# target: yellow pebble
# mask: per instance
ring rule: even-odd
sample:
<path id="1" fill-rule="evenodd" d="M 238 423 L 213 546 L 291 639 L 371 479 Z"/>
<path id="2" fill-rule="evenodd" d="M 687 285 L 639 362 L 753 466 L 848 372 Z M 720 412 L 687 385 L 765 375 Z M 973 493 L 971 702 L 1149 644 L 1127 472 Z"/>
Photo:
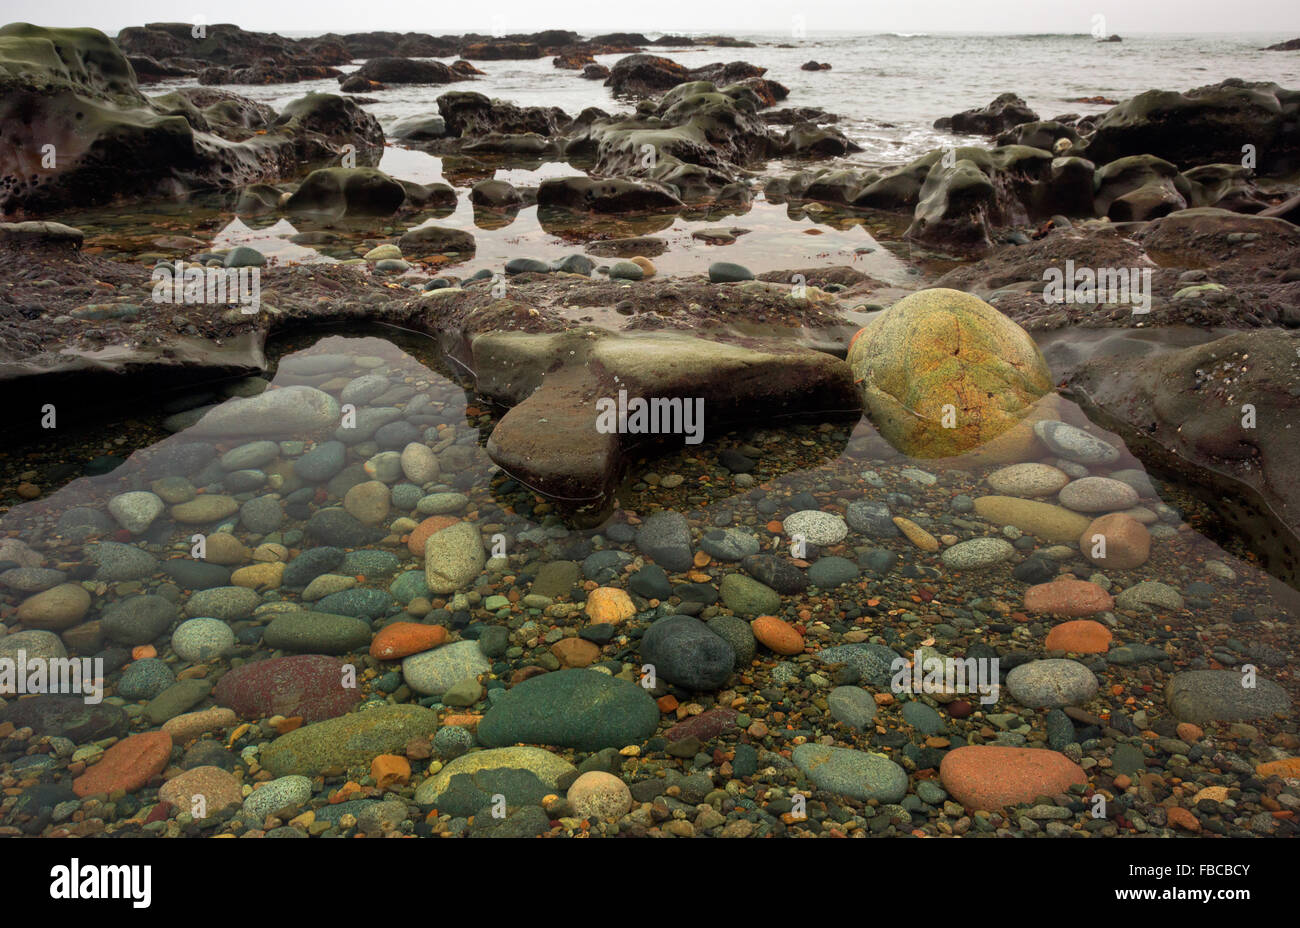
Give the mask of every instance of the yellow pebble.
<path id="1" fill-rule="evenodd" d="M 940 545 L 937 539 L 914 522 L 902 517 L 894 517 L 893 522 L 909 541 L 921 549 L 928 552 L 939 551 Z"/>

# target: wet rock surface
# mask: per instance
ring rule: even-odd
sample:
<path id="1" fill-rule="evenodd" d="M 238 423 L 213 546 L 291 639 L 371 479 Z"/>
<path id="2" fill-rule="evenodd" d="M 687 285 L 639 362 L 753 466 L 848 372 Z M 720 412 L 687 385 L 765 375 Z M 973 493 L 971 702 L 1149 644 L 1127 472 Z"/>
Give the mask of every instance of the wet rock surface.
<path id="1" fill-rule="evenodd" d="M 807 106 L 774 111 L 786 88 L 744 61 L 689 70 L 641 53 L 645 36 L 364 34 L 297 40 L 221 27 L 193 61 L 175 27 L 150 25 L 118 37 L 7 26 L 10 51 L 59 40 L 45 82 L 4 69 L 6 94 L 54 118 L 79 105 L 122 144 L 31 187 L 6 165 L 8 211 L 110 195 L 222 186 L 250 221 L 296 224 L 294 246 L 333 249 L 333 263 L 310 264 L 212 241 L 208 218 L 131 242 L 50 220 L 0 225 L 0 365 L 17 417 L 38 422 L 54 374 L 98 369 L 148 392 L 166 382 L 155 416 L 91 379 L 72 383 L 125 404 L 75 468 L 6 462 L 0 555 L 0 658 L 101 660 L 102 702 L 56 693 L 0 693 L 0 771 L 15 785 L 0 806 L 3 834 L 288 836 L 543 834 L 726 836 L 1294 834 L 1296 595 L 1291 502 L 1295 297 L 1300 251 L 1284 182 L 1235 170 L 1234 131 L 1273 148 L 1265 173 L 1292 156 L 1289 90 L 1227 83 L 1184 94 L 1143 95 L 1099 117 L 1041 120 L 1011 94 L 951 122 L 995 141 L 876 170 L 836 162 L 763 179 L 771 158 L 829 159 L 852 153 L 854 131 Z M 556 77 L 576 81 L 596 55 L 615 54 L 609 86 L 643 98 L 631 115 L 519 105 L 456 88 L 389 137 L 447 159 L 449 184 L 417 184 L 368 166 L 385 136 L 357 99 L 318 93 L 274 110 L 205 86 L 145 99 L 138 82 L 188 73 L 201 83 L 318 78 L 358 57 L 373 63 L 345 92 L 388 83 L 466 81 L 488 62 L 554 58 Z M 743 217 L 762 197 L 817 233 L 859 228 L 906 255 L 887 282 L 866 268 L 753 261 Z M 153 268 L 257 268 L 262 310 L 153 301 Z M 1069 260 L 1082 267 L 1150 270 L 1150 303 L 1045 300 L 1045 273 Z M 572 249 L 467 265 L 501 223 L 536 205 L 539 227 Z M 962 429 L 1001 420 L 1012 442 L 977 433 L 960 460 L 945 443 L 944 405 Z M 497 180 L 521 158 L 566 159 L 565 176 Z M 878 393 L 927 421 L 935 442 L 891 425 Z M 682 240 L 715 253 L 687 275 L 665 270 Z M 657 432 L 626 403 L 659 399 L 676 419 Z M 470 233 L 449 223 L 462 193 L 480 225 Z M 915 330 L 920 305 L 962 299 Z M 196 791 L 214 800 L 206 818 L 184 812 Z M 357 144 L 359 167 L 338 166 L 341 144 Z M 14 444 L 44 461 L 41 439 Z M 1179 135 L 1167 115 L 1205 131 Z"/>

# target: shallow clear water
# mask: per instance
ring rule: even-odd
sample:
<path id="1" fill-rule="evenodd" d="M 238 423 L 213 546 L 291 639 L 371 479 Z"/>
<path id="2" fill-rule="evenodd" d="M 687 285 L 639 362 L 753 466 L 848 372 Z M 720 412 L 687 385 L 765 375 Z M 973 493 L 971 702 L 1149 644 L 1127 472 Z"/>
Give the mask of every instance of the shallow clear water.
<path id="1" fill-rule="evenodd" d="M 424 489 L 430 492 L 465 492 L 471 499 L 520 514 L 565 513 L 513 481 L 490 460 L 483 447 L 495 423 L 494 403 L 477 395 L 458 365 L 443 356 L 432 338 L 387 327 L 373 327 L 373 334 L 305 334 L 275 341 L 267 349 L 274 370 L 266 375 L 271 390 L 308 385 L 342 400 L 347 383 L 370 374 L 383 374 L 390 390 L 356 408 L 379 407 L 392 410 L 394 421 L 414 423 L 424 434 L 419 440 L 443 451 L 454 445 L 457 464 Z M 993 492 L 979 487 L 980 478 L 1006 462 L 972 466 L 969 462 L 912 458 L 889 447 L 867 418 L 821 422 L 814 416 L 781 424 L 718 429 L 705 425 L 703 445 L 675 447 L 672 440 L 642 451 L 627 472 L 612 519 L 685 503 L 723 512 L 752 496 L 753 481 L 738 480 L 718 463 L 718 452 L 760 434 L 774 453 L 759 468 L 765 490 L 782 495 L 822 489 L 832 480 L 847 499 L 880 495 L 868 474 L 884 466 L 895 475 L 911 468 L 937 474 L 948 496 L 963 489 L 974 495 Z M 264 383 L 255 379 L 205 385 L 200 391 L 178 390 L 164 398 L 163 410 L 137 410 L 153 434 L 165 411 L 174 417 L 165 426 L 173 435 L 134 450 L 121 467 L 101 476 L 78 478 L 40 501 L 15 507 L 0 519 L 0 526 L 24 538 L 44 538 L 62 513 L 77 506 L 104 507 L 113 494 L 144 488 L 164 476 L 190 476 L 205 493 L 222 493 L 223 472 L 209 455 L 181 473 L 170 463 L 178 448 L 199 441 L 221 453 L 246 443 L 268 440 L 288 443 L 266 470 L 267 482 L 254 490 L 231 493 L 241 500 L 269 492 L 280 499 L 307 484 L 293 476 L 292 460 L 318 444 L 346 434 L 333 428 L 262 428 L 270 413 L 251 413 L 236 420 L 238 433 L 226 434 L 203 425 L 199 417 L 208 409 L 263 391 Z M 330 497 L 312 500 L 312 509 L 340 504 L 343 489 L 364 478 L 359 466 L 383 451 L 401 451 L 404 444 L 378 444 L 367 435 L 346 438 L 348 481 L 330 485 Z M 1061 397 L 1048 397 L 1059 418 L 1089 429 L 1122 450 L 1122 458 L 1101 469 L 1111 471 L 1144 466 L 1124 449 L 1123 439 L 1094 425 L 1078 407 Z M 1261 583 L 1265 573 L 1186 528 L 1177 537 L 1203 558 L 1218 558 Z M 672 495 L 642 479 L 643 475 L 694 469 L 706 477 Z M 1205 521 L 1207 512 L 1173 485 L 1154 479 L 1170 503 Z M 136 544 L 155 547 L 169 539 L 166 530 L 189 531 L 163 517 Z M 213 522 L 241 532 L 238 515 Z M 303 371 L 304 364 L 332 360 L 320 373 Z M 1205 333 L 1180 332 L 1181 340 L 1201 341 Z M 1153 508 L 1166 501 L 1158 496 L 1145 498 L 1141 505 Z M 932 486 L 907 477 L 919 494 Z M 407 482 L 400 476 L 386 480 L 390 485 Z M 394 506 L 392 517 L 404 514 Z"/>
<path id="2" fill-rule="evenodd" d="M 1107 586 L 1122 599 L 1096 623 L 1111 650 L 1064 662 L 1092 681 L 1061 752 L 1109 760 L 1103 726 L 1169 726 L 1166 693 L 1183 671 L 1255 668 L 1273 699 L 1295 699 L 1286 671 L 1296 655 L 1287 601 L 1248 553 L 1226 551 L 1191 526 L 1205 511 L 1159 480 L 1143 496 L 1140 516 L 1152 526 L 1152 556 L 1139 570 L 1096 570 L 1075 549 L 1005 529 L 970 512 L 963 498 L 985 494 L 987 469 L 903 457 L 882 442 L 867 419 L 773 423 L 706 432 L 706 443 L 634 462 L 603 524 L 580 526 L 493 467 L 482 445 L 494 422 L 487 406 L 446 367 L 429 339 L 388 333 L 380 336 L 305 335 L 282 344 L 270 391 L 311 389 L 358 403 L 358 423 L 383 408 L 399 432 L 347 435 L 342 456 L 320 463 L 338 419 L 256 412 L 245 407 L 220 430 L 201 420 L 138 453 L 110 475 L 84 479 L 0 517 L 5 560 L 43 560 L 93 605 L 84 623 L 58 626 L 71 651 L 105 660 L 105 702 L 91 719 L 142 713 L 152 727 L 209 698 L 206 685 L 178 704 L 174 677 L 217 680 L 211 700 L 238 710 L 185 754 L 260 780 L 298 770 L 321 776 L 294 802 L 315 812 L 289 827 L 332 835 L 377 828 L 358 821 L 396 797 L 396 832 L 460 834 L 497 824 L 475 795 L 461 799 L 436 780 L 474 745 L 535 744 L 576 764 L 595 747 L 623 747 L 616 775 L 675 793 L 688 772 L 701 791 L 726 787 L 711 819 L 679 802 L 707 834 L 726 825 L 750 833 L 961 834 L 973 821 L 922 785 L 956 748 L 1042 741 L 1043 715 L 1011 678 L 1061 626 L 1030 610 L 1017 568 L 1029 557 Z M 745 631 L 751 652 L 707 686 L 679 684 L 680 664 L 650 656 L 649 631 L 665 619 L 718 636 Z M 1166 823 L 1152 800 L 1126 793 L 1115 768 L 1093 764 L 1057 818 L 1087 820 L 1085 797 L 1105 792 L 1115 803 L 1100 826 L 1109 834 L 1134 834 Z M 615 711 L 590 694 L 545 705 L 554 736 L 526 730 L 489 736 L 488 724 L 505 725 L 539 673 L 549 686 L 600 685 L 643 704 L 640 713 Z M 840 517 L 870 500 L 927 532 L 932 549 L 876 527 L 801 545 L 793 517 Z M 910 667 L 927 655 L 974 661 L 988 678 L 918 691 L 887 677 L 859 651 Z M 285 822 L 245 799 L 240 813 L 159 819 L 154 834 L 260 834 Z M 106 808 L 91 797 L 75 819 L 15 817 L 31 833 L 132 833 L 134 802 Z M 858 774 L 845 783 L 796 773 L 829 747 L 886 767 L 896 784 L 876 802 Z M 649 561 L 636 528 L 663 511 L 677 513 L 695 556 L 666 574 Z M 729 546 L 742 544 L 814 583 L 752 604 L 737 589 L 760 569 Z M 433 743 L 400 732 L 374 744 L 348 733 L 374 714 L 422 714 Z M 938 549 L 960 539 L 997 539 L 1009 558 L 978 569 L 955 568 Z M 138 489 L 169 497 L 148 525 L 127 529 L 104 510 Z M 530 834 L 555 829 L 615 835 L 620 827 L 551 805 Z M 1218 760 L 1196 747 L 1196 766 L 1167 758 L 1168 772 L 1194 788 L 1223 782 Z M 417 761 L 399 781 L 380 781 L 369 761 L 382 749 Z M 408 439 L 425 450 L 420 484 L 392 460 Z M 1240 834 L 1270 834 L 1287 825 L 1223 811 Z M 871 703 L 868 724 L 850 723 L 826 695 Z M 1067 403 L 1050 400 L 1057 415 L 1123 447 Z M 336 717 L 303 731 L 318 752 L 296 759 L 286 730 Z M 412 644 L 401 661 L 370 651 L 388 633 Z M 628 610 L 613 627 L 592 621 L 616 592 Z M 166 627 L 144 633 L 153 644 L 133 649 L 136 622 L 161 613 Z M 977 830 L 1035 829 L 996 814 L 975 824 Z M 31 631 L 0 647 L 50 646 L 53 634 Z M 809 815 L 784 816 L 776 799 L 807 796 Z M 434 568 L 460 576 L 452 591 L 430 590 Z M 88 793 L 110 765 L 104 760 L 74 781 Z M 150 699 L 132 688 L 159 673 L 166 693 Z M 63 776 L 63 760 L 9 758 Z M 40 697 L 3 707 L 14 713 L 46 711 Z M 794 651 L 770 637 L 773 622 L 798 641 Z M 1256 738 L 1251 761 L 1281 754 Z M 525 801 L 512 782 L 501 788 L 513 809 Z M 458 538 L 459 554 L 419 534 Z M 1169 584 L 1161 594 L 1143 594 L 1137 580 Z M 195 652 L 197 629 L 221 643 Z M 156 795 L 148 784 L 129 788 L 146 804 Z M 1286 727 L 1258 717 L 1263 738 Z M 1125 453 L 1098 473 L 1138 463 Z M 707 724 L 707 746 L 686 732 Z M 1137 604 L 1172 593 L 1178 604 Z M 467 546 L 479 565 L 463 572 Z"/>

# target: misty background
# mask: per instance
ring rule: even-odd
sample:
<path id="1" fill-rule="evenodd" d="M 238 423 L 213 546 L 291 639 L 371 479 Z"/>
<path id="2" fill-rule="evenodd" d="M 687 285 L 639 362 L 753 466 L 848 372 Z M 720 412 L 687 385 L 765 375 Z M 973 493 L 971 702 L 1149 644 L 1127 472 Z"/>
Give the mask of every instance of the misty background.
<path id="1" fill-rule="evenodd" d="M 1213 0 L 1145 0 L 1120 4 L 1101 0 L 996 0 L 980 4 L 964 0 L 927 0 L 923 3 L 900 3 L 896 0 L 828 0 L 800 3 L 777 0 L 662 0 L 643 7 L 578 0 L 500 0 L 463 7 L 406 0 L 369 0 L 362 4 L 323 4 L 306 0 L 146 0 L 117 4 L 93 0 L 36 3 L 0 0 L 0 22 L 26 21 L 48 26 L 92 26 L 113 34 L 121 28 L 151 22 L 233 23 L 249 30 L 302 34 L 373 31 L 500 34 L 558 28 L 589 34 L 614 31 L 743 34 L 788 32 L 792 35 L 838 32 L 865 33 L 1091 33 L 1100 14 L 1107 34 L 1177 33 L 1281 33 L 1300 37 L 1300 5 L 1293 0 L 1261 0 L 1243 8 Z"/>

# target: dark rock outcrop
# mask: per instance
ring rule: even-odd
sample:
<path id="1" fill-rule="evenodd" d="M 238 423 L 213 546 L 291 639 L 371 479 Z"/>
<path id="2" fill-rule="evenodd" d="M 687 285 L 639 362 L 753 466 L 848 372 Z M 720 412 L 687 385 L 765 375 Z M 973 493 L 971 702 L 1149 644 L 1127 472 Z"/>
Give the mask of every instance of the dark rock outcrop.
<path id="1" fill-rule="evenodd" d="M 141 95 L 129 62 L 107 35 L 92 29 L 46 29 L 25 24 L 12 24 L 0 30 L 0 135 L 19 142 L 0 151 L 0 210 L 11 212 L 107 203 L 117 196 L 156 197 L 182 195 L 193 189 L 237 187 L 299 174 L 305 165 L 325 163 L 337 157 L 341 137 L 352 143 L 372 137 L 379 124 L 352 103 L 328 104 L 325 95 L 312 95 L 287 121 L 265 126 L 265 109 L 236 97 L 216 95 L 202 107 L 192 95 L 174 94 L 153 102 Z M 378 152 L 357 150 L 358 162 L 367 164 Z M 301 119 L 307 109 L 321 118 Z"/>
<path id="2" fill-rule="evenodd" d="M 522 107 L 500 100 L 493 100 L 482 94 L 468 91 L 455 91 L 438 96 L 437 103 L 448 137 L 478 137 L 492 133 L 507 134 L 535 134 L 541 136 L 553 135 L 570 122 L 568 117 L 560 108 L 535 106 Z"/>
<path id="3" fill-rule="evenodd" d="M 348 63 L 353 57 L 342 44 L 327 37 L 297 40 L 273 34 L 247 31 L 231 24 L 217 24 L 198 27 L 185 23 L 154 23 L 143 26 L 125 28 L 118 33 L 116 43 L 137 67 L 137 77 L 142 82 L 151 82 L 169 77 L 197 75 L 201 83 L 209 85 L 232 83 L 263 84 L 287 83 L 339 75 L 335 66 Z"/>
<path id="4" fill-rule="evenodd" d="M 194 72 L 190 69 L 171 64 L 162 63 L 146 55 L 128 55 L 128 59 L 135 73 L 139 83 L 151 83 L 173 78 L 194 76 Z"/>
<path id="5" fill-rule="evenodd" d="M 543 57 L 545 53 L 544 48 L 535 42 L 500 40 L 496 41 L 475 42 L 461 46 L 460 54 L 464 57 L 473 60 L 527 60 Z"/>
<path id="6" fill-rule="evenodd" d="M 1230 80 L 1184 92 L 1150 90 L 1120 104 L 1101 117 L 1089 142 L 1088 156 L 1100 164 L 1130 155 L 1150 154 L 1171 162 L 1183 169 L 1210 163 L 1242 163 L 1245 145 L 1253 146 L 1257 161 L 1256 169 L 1263 173 L 1283 173 L 1300 167 L 1300 91 L 1286 90 L 1275 84 Z"/>
<path id="7" fill-rule="evenodd" d="M 1211 164 L 1196 167 L 1181 174 L 1188 186 L 1187 200 L 1191 207 L 1215 207 L 1242 213 L 1261 213 L 1271 207 L 1261 196 L 1254 182 L 1254 172 L 1237 164 Z"/>
<path id="8" fill-rule="evenodd" d="M 320 40 L 336 43 L 345 49 L 351 59 L 365 59 L 385 57 L 434 58 L 448 57 L 459 53 L 460 43 L 456 37 L 443 36 L 437 37 L 421 33 L 367 32 L 341 35 L 332 33 L 321 36 Z"/>
<path id="9" fill-rule="evenodd" d="M 408 117 L 400 120 L 389 127 L 387 131 L 392 138 L 403 141 L 417 142 L 441 139 L 446 135 L 446 120 L 440 115 L 429 114 L 429 115 Z"/>
<path id="10" fill-rule="evenodd" d="M 399 182 L 378 170 L 367 168 L 327 168 L 311 172 L 285 204 L 286 212 L 334 220 L 350 216 L 382 216 L 394 214 L 406 200 L 406 192 Z"/>
<path id="11" fill-rule="evenodd" d="M 1230 335 L 1202 345 L 1145 358 L 1102 358 L 1086 364 L 1067 381 L 1070 392 L 1107 428 L 1117 431 L 1136 452 L 1149 456 L 1202 490 L 1235 533 L 1253 538 L 1264 553 L 1271 571 L 1295 576 L 1300 568 L 1300 484 L 1293 478 L 1300 466 L 1300 444 L 1292 433 L 1300 419 L 1300 368 L 1296 363 L 1300 334 L 1275 330 L 1263 330 Z"/>
<path id="12" fill-rule="evenodd" d="M 288 104 L 274 120 L 275 127 L 297 133 L 306 132 L 313 133 L 340 145 L 352 144 L 358 148 L 358 159 L 362 164 L 377 163 L 384 144 L 384 134 L 377 120 L 350 99 L 333 94 L 311 93 Z"/>
<path id="13" fill-rule="evenodd" d="M 547 178 L 538 186 L 537 201 L 539 207 L 586 212 L 611 213 L 680 209 L 683 204 L 669 188 L 655 183 L 614 178 L 598 179 L 575 176 L 559 178 Z"/>
<path id="14" fill-rule="evenodd" d="M 596 118 L 584 123 L 581 116 L 567 136 L 564 151 L 574 162 L 590 161 L 589 171 L 600 176 L 645 179 L 669 186 L 682 201 L 718 198 L 743 178 L 743 167 L 756 165 L 782 147 L 759 116 L 752 90 L 742 87 L 719 89 L 710 82 L 696 81 L 675 86 L 655 104 L 643 104 L 644 112 L 634 117 Z"/>
<path id="15" fill-rule="evenodd" d="M 806 156 L 821 157 L 836 157 L 863 150 L 860 146 L 850 140 L 840 131 L 832 127 L 819 127 L 807 122 L 794 125 L 783 141 L 783 147 L 787 153 Z"/>
<path id="16" fill-rule="evenodd" d="M 690 69 L 665 57 L 639 53 L 622 58 L 613 66 L 606 84 L 616 94 L 637 97 L 656 96 L 688 81 L 709 81 L 716 84 L 730 84 L 750 78 L 761 77 L 767 70 L 744 62 L 716 63 Z"/>
<path id="17" fill-rule="evenodd" d="M 1173 164 L 1149 155 L 1122 158 L 1097 168 L 1094 182 L 1096 212 L 1118 222 L 1152 219 L 1188 207 L 1187 199 L 1191 193 L 1190 185 Z"/>
<path id="18" fill-rule="evenodd" d="M 556 56 L 551 60 L 554 68 L 566 70 L 582 70 L 587 66 L 595 63 L 594 58 L 590 52 L 579 50 L 574 50 Z"/>
<path id="19" fill-rule="evenodd" d="M 198 83 L 207 86 L 229 84 L 265 85 L 342 77 L 342 73 L 336 68 L 311 64 L 295 65 L 283 65 L 268 61 L 245 67 L 223 68 L 205 68 L 198 73 Z"/>
<path id="20" fill-rule="evenodd" d="M 1083 144 L 1080 134 L 1073 127 L 1055 120 L 1043 120 L 1021 123 L 1000 133 L 996 139 L 997 145 L 1023 145 L 1055 152 L 1062 139 L 1069 141 L 1069 146 L 1061 146 L 1063 150 L 1076 155 L 1080 154 Z"/>
<path id="21" fill-rule="evenodd" d="M 934 122 L 934 128 L 951 130 L 955 132 L 993 136 L 1012 128 L 1022 123 L 1039 121 L 1039 116 L 1027 106 L 1024 100 L 1014 93 L 1003 93 L 986 106 L 961 112 L 949 117 L 942 117 Z"/>
<path id="22" fill-rule="evenodd" d="M 444 84 L 466 79 L 464 75 L 458 73 L 448 66 L 440 62 L 394 57 L 383 57 L 368 60 L 355 72 L 346 79 L 351 80 L 357 78 L 382 84 Z"/>
<path id="23" fill-rule="evenodd" d="M 187 23 L 151 23 L 143 26 L 123 28 L 117 35 L 116 43 L 127 54 L 149 56 L 160 61 L 168 59 L 188 59 L 221 66 L 246 65 L 254 61 L 267 60 L 282 64 L 297 63 L 321 65 L 347 64 L 353 56 L 331 36 L 300 40 L 289 39 L 276 34 L 247 31 L 233 24 L 204 25 L 197 35 L 195 25 Z"/>
<path id="24" fill-rule="evenodd" d="M 931 167 L 920 190 L 908 237 L 940 245 L 979 248 L 988 247 L 993 228 L 1009 225 L 1022 225 L 1055 212 L 1059 201 L 1071 198 L 1071 186 L 1082 190 L 1089 179 L 1083 172 L 1055 175 L 1056 160 L 1043 150 L 1013 145 L 977 153 L 963 148 L 949 167 L 941 161 Z"/>

